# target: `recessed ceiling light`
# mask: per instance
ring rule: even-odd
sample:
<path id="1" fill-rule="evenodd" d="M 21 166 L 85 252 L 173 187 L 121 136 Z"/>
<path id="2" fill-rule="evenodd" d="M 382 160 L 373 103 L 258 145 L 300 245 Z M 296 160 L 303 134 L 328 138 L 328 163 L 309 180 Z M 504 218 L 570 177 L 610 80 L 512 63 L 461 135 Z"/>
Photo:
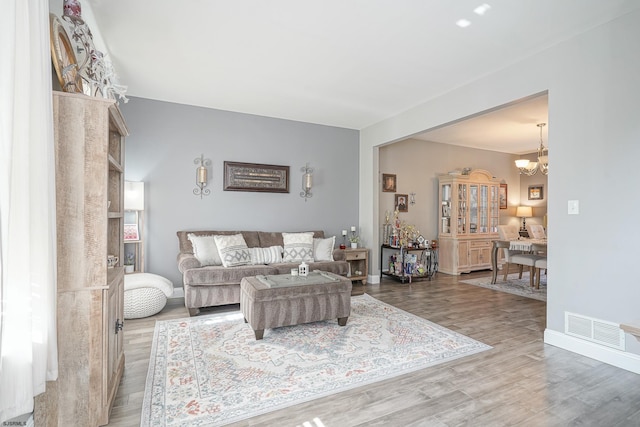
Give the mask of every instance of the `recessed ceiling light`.
<path id="1" fill-rule="evenodd" d="M 474 9 L 474 13 L 481 16 L 485 14 L 491 7 L 489 4 L 483 3 L 485 4 L 483 4 L 479 6 Z"/>
<path id="2" fill-rule="evenodd" d="M 465 19 L 460 19 L 456 22 L 456 26 L 457 25 L 462 28 L 469 27 L 467 26 L 471 25 L 471 22 Z"/>

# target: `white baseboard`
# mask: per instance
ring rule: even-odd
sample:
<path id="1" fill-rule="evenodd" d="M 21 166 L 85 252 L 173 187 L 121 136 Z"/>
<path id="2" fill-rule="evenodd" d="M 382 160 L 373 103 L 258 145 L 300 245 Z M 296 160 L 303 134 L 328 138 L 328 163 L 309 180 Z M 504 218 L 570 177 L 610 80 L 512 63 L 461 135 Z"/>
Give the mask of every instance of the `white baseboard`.
<path id="1" fill-rule="evenodd" d="M 169 298 L 177 298 L 184 297 L 184 289 L 181 287 L 174 287 L 173 291 L 173 295 Z"/>
<path id="2" fill-rule="evenodd" d="M 597 344 L 556 331 L 545 329 L 544 336 L 544 343 L 552 345 L 608 364 L 609 364 L 640 375 L 640 356 L 635 354 L 622 351 Z"/>
<path id="3" fill-rule="evenodd" d="M 380 275 L 368 275 L 367 280 L 367 284 L 380 284 Z"/>

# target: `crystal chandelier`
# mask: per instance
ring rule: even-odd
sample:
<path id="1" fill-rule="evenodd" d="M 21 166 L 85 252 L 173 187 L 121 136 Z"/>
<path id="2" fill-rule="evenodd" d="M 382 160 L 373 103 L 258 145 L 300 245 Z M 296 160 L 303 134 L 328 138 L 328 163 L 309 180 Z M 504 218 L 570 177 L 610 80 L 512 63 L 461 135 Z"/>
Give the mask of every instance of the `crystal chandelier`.
<path id="1" fill-rule="evenodd" d="M 538 149 L 537 162 L 532 162 L 526 159 L 519 159 L 515 161 L 516 166 L 519 170 L 521 174 L 531 176 L 536 174 L 539 169 L 542 174 L 547 175 L 549 166 L 548 163 L 548 148 L 544 147 L 542 136 L 543 127 L 546 126 L 546 123 L 540 123 L 536 125 L 540 128 L 540 145 Z"/>

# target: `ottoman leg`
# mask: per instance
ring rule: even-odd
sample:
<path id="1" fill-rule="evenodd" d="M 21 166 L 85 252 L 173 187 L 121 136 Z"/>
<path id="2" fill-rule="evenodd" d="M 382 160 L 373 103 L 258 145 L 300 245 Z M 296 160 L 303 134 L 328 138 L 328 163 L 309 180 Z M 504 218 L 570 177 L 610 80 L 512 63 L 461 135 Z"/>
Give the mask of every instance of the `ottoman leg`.
<path id="1" fill-rule="evenodd" d="M 254 330 L 255 336 L 257 341 L 263 339 L 264 331 L 264 329 L 257 329 L 259 330 Z"/>
<path id="2" fill-rule="evenodd" d="M 345 326 L 347 323 L 348 317 L 340 317 L 342 318 L 338 318 L 338 322 L 339 326 Z"/>

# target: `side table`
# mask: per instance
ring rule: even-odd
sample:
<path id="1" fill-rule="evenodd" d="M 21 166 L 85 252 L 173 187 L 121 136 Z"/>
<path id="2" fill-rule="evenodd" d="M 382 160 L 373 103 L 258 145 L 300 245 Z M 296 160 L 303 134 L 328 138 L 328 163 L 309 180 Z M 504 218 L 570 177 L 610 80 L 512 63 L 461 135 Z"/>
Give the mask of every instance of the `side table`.
<path id="1" fill-rule="evenodd" d="M 349 274 L 347 278 L 353 281 L 361 280 L 363 285 L 366 285 L 368 270 L 368 248 L 348 248 L 344 249 L 345 255 L 345 259 L 349 265 Z"/>

